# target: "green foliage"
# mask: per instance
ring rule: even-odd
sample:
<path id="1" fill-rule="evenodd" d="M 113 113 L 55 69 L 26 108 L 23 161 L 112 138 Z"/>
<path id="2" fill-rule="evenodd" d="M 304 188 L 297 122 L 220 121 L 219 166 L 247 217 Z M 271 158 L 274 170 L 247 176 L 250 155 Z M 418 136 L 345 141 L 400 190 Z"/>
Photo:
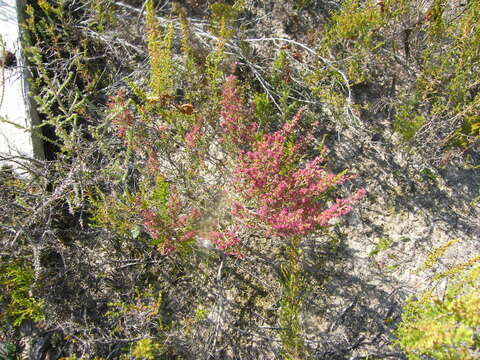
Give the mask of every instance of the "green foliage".
<path id="1" fill-rule="evenodd" d="M 167 216 L 167 208 L 169 196 L 170 195 L 169 186 L 162 177 L 158 176 L 156 180 L 156 185 L 151 195 L 151 201 L 147 201 L 146 206 L 154 206 L 158 208 L 163 216 Z M 146 188 L 144 191 L 149 192 Z"/>
<path id="2" fill-rule="evenodd" d="M 392 240 L 391 240 L 387 238 L 380 238 L 374 248 L 374 249 L 367 255 L 371 257 L 376 255 L 390 248 L 392 244 Z"/>
<path id="3" fill-rule="evenodd" d="M 94 207 L 92 219 L 96 226 L 105 227 L 120 235 L 141 240 L 150 237 L 149 243 L 157 247 L 164 253 L 170 251 L 175 242 L 186 250 L 192 245 L 195 218 L 191 212 L 196 205 L 202 207 L 205 196 L 202 192 L 203 180 L 199 173 L 204 165 L 204 157 L 210 142 L 218 136 L 217 131 L 224 74 L 223 69 L 225 33 L 216 40 L 216 46 L 201 60 L 191 44 L 191 36 L 188 21 L 180 11 L 181 37 L 181 54 L 173 56 L 174 27 L 172 21 L 163 34 L 154 10 L 153 1 L 146 3 L 147 44 L 150 63 L 150 83 L 147 89 L 142 82 L 127 82 L 137 100 L 129 99 L 125 90 L 120 90 L 109 102 L 109 112 L 112 124 L 124 146 L 113 155 L 108 147 L 101 149 L 109 159 L 109 164 L 104 170 L 105 175 L 113 181 L 112 192 L 95 194 L 92 200 Z M 134 186 L 130 183 L 132 174 L 131 163 L 135 161 L 136 182 Z M 194 147 L 186 140 L 190 137 L 196 142 Z M 240 5 L 235 5 L 234 10 L 238 13 Z M 203 62 L 203 66 L 199 66 L 199 61 Z M 176 185 L 181 185 L 180 191 Z"/>
<path id="4" fill-rule="evenodd" d="M 168 351 L 168 346 L 164 345 L 165 334 L 170 330 L 173 324 L 165 323 L 162 311 L 163 297 L 162 292 L 150 285 L 144 289 L 135 289 L 135 295 L 133 299 L 128 299 L 124 302 L 120 301 L 108 304 L 110 310 L 104 315 L 113 321 L 115 325 L 113 332 L 119 334 L 128 333 L 132 330 L 128 327 L 133 325 L 138 317 L 144 314 L 143 321 L 151 323 L 155 330 L 155 335 L 150 338 L 146 337 L 131 344 L 128 353 L 121 356 L 121 359 L 141 359 L 152 360 L 169 358 L 173 357 L 164 356 Z M 137 334 L 141 337 L 145 334 Z"/>
<path id="5" fill-rule="evenodd" d="M 406 141 L 416 141 L 418 145 L 432 148 L 432 155 L 440 153 L 448 147 L 454 146 L 467 149 L 480 138 L 478 82 L 479 74 L 480 51 L 477 45 L 480 39 L 479 18 L 480 10 L 478 2 L 470 2 L 463 8 L 442 0 L 433 1 L 428 9 L 422 9 L 417 2 L 411 0 L 395 1 L 371 1 L 345 0 L 337 13 L 332 14 L 320 43 L 319 52 L 320 58 L 314 75 L 310 77 L 312 89 L 321 100 L 332 106 L 336 114 L 341 115 L 346 105 L 351 106 L 347 101 L 348 88 L 358 84 L 375 83 L 386 89 L 393 84 L 400 84 L 388 100 L 394 111 L 394 129 Z M 416 63 L 416 70 L 412 73 L 410 65 Z"/>
<path id="6" fill-rule="evenodd" d="M 405 305 L 401 323 L 395 334 L 398 338 L 398 343 L 406 353 L 409 359 L 421 359 L 424 355 L 439 359 L 475 359 L 480 348 L 480 340 L 478 336 L 480 329 L 480 289 L 479 285 L 480 273 L 480 266 L 476 265 L 472 268 L 456 274 L 450 278 L 445 293 L 441 299 L 435 296 L 432 290 L 425 292 L 419 300 L 411 300 Z"/>
<path id="7" fill-rule="evenodd" d="M 445 8 L 447 4 L 447 0 L 434 0 L 429 9 L 428 14 L 430 24 L 427 29 L 429 35 L 432 40 L 437 40 L 443 36 L 445 32 L 445 27 L 446 25 L 444 20 L 444 16 Z"/>
<path id="8" fill-rule="evenodd" d="M 423 168 L 420 172 L 421 176 L 425 179 L 423 180 L 429 181 L 432 183 L 436 184 L 438 179 L 434 172 L 429 168 Z"/>
<path id="9" fill-rule="evenodd" d="M 418 108 L 419 106 L 418 102 L 417 102 L 412 99 L 411 102 L 400 105 L 395 115 L 394 127 L 395 131 L 401 135 L 405 140 L 410 140 L 414 137 L 417 132 L 424 124 L 426 120 L 424 116 L 420 112 Z"/>
<path id="10" fill-rule="evenodd" d="M 333 14 L 325 30 L 325 34 L 322 39 L 321 46 L 319 51 L 321 55 L 328 58 L 334 48 L 336 59 L 346 73 L 347 77 L 353 84 L 362 82 L 368 79 L 371 75 L 367 60 L 372 54 L 377 52 L 384 42 L 378 30 L 386 23 L 386 19 L 382 14 L 379 7 L 374 1 L 367 1 L 362 3 L 358 0 L 347 0 L 342 3 L 341 10 Z M 331 67 L 324 67 L 317 75 L 319 80 L 324 77 L 338 76 L 331 72 Z"/>
<path id="11" fill-rule="evenodd" d="M 142 339 L 136 343 L 131 351 L 131 355 L 136 359 L 140 359 L 151 360 L 159 359 L 159 357 L 163 352 L 163 345 L 156 343 L 150 339 Z"/>
<path id="12" fill-rule="evenodd" d="M 111 0 L 104 0 L 102 1 L 94 1 L 90 3 L 91 11 L 95 14 L 89 25 L 89 27 L 96 30 L 100 32 L 104 32 L 111 27 L 116 24 L 117 19 L 115 18 L 114 7 L 114 2 Z"/>
<path id="13" fill-rule="evenodd" d="M 200 83 L 202 75 L 200 68 L 197 64 L 197 55 L 195 50 L 192 45 L 192 36 L 190 26 L 191 26 L 186 19 L 185 16 L 181 15 L 180 18 L 182 32 L 181 33 L 181 50 L 184 57 L 183 63 L 185 68 L 184 72 L 189 75 L 190 81 L 193 83 Z M 187 93 L 185 99 L 191 102 L 193 97 L 191 93 Z M 197 91 L 201 91 L 198 88 Z"/>
<path id="14" fill-rule="evenodd" d="M 272 87 L 274 88 L 277 94 L 277 100 L 276 104 L 278 108 L 283 115 L 281 119 L 284 122 L 291 117 L 298 106 L 298 103 L 290 99 L 293 88 L 291 81 L 291 66 L 288 60 L 287 52 L 283 51 L 280 51 L 272 64 L 272 68 L 271 72 L 267 78 Z"/>
<path id="15" fill-rule="evenodd" d="M 436 263 L 444 254 L 449 248 L 460 241 L 460 239 L 452 239 L 447 242 L 443 245 L 433 249 L 430 253 L 425 261 L 419 270 L 424 270 L 429 269 L 436 264 Z"/>
<path id="16" fill-rule="evenodd" d="M 325 27 L 320 40 L 318 51 L 319 57 L 316 64 L 314 73 L 309 76 L 308 81 L 313 92 L 322 102 L 326 104 L 338 120 L 342 119 L 346 107 L 355 107 L 350 97 L 352 86 L 370 81 L 374 79 L 379 80 L 379 72 L 374 66 L 379 63 L 385 63 L 383 49 L 386 45 L 387 39 L 382 30 L 394 21 L 381 10 L 376 1 L 344 0 L 339 10 L 333 13 Z M 390 2 L 386 1 L 384 6 L 389 6 Z"/>
<path id="17" fill-rule="evenodd" d="M 220 100 L 221 88 L 221 84 L 223 80 L 223 72 L 220 67 L 220 65 L 223 59 L 223 45 L 222 41 L 220 41 L 216 50 L 208 55 L 206 59 L 205 69 L 205 73 L 207 80 L 208 85 L 207 88 L 208 93 L 212 98 L 212 104 L 218 104 Z"/>
<path id="18" fill-rule="evenodd" d="M 117 234 L 128 237 L 131 236 L 138 237 L 138 234 L 134 236 L 136 231 L 138 231 L 137 224 L 138 224 L 137 213 L 135 210 L 135 199 L 131 194 L 127 193 L 117 195 L 106 196 L 102 191 L 98 191 L 90 197 L 90 203 L 95 210 L 91 217 L 92 225 L 106 229 L 111 229 Z"/>
<path id="19" fill-rule="evenodd" d="M 219 37 L 227 41 L 235 34 L 235 29 L 233 28 L 240 12 L 243 10 L 243 0 L 238 0 L 232 5 L 227 4 L 222 1 L 216 2 L 211 5 L 211 12 L 210 23 L 213 33 Z"/>
<path id="20" fill-rule="evenodd" d="M 58 154 L 63 154 L 71 156 L 78 151 L 81 134 L 80 127 L 92 120 L 92 113 L 91 100 L 95 97 L 103 79 L 107 77 L 101 70 L 102 60 L 91 56 L 91 49 L 95 47 L 93 40 L 89 39 L 72 38 L 72 34 L 76 33 L 73 24 L 72 14 L 63 1 L 52 1 L 40 0 L 26 6 L 26 19 L 23 28 L 23 45 L 25 54 L 33 72 L 30 82 L 30 89 L 41 118 L 41 124 L 35 127 L 36 136 L 53 145 Z M 55 67 L 60 63 L 69 63 L 60 71 Z M 49 137 L 43 136 L 42 132 L 51 132 Z"/>
<path id="21" fill-rule="evenodd" d="M 282 288 L 282 296 L 280 300 L 280 305 L 278 317 L 278 323 L 281 328 L 280 333 L 280 337 L 283 348 L 282 358 L 286 360 L 296 360 L 305 359 L 306 354 L 306 350 L 302 334 L 301 315 L 300 313 L 303 300 L 303 292 L 305 286 L 301 268 L 301 252 L 299 238 L 293 238 L 287 249 L 286 261 L 281 268 L 280 281 Z"/>
<path id="22" fill-rule="evenodd" d="M 45 316 L 43 311 L 44 301 L 37 299 L 31 294 L 34 286 L 34 272 L 32 268 L 18 263 L 7 263 L 0 265 L 0 285 L 2 289 L 2 294 L 0 297 L 0 303 L 4 303 L 5 308 L 0 315 L 0 321 L 5 322 L 10 322 L 15 326 L 19 326 L 23 321 L 28 319 L 37 322 L 43 320 Z"/>
<path id="23" fill-rule="evenodd" d="M 433 278 L 434 281 L 440 280 L 446 278 L 460 274 L 466 270 L 480 261 L 480 255 L 474 257 L 463 263 L 458 264 L 452 267 L 448 270 L 444 272 L 435 275 Z"/>
<path id="24" fill-rule="evenodd" d="M 151 69 L 150 72 L 151 75 L 150 86 L 153 96 L 159 97 L 167 95 L 173 95 L 174 91 L 173 81 L 175 74 L 172 51 L 174 30 L 172 22 L 170 23 L 163 37 L 161 31 L 154 9 L 154 5 L 153 0 L 148 0 L 146 7 L 146 19 L 147 41 Z"/>
<path id="25" fill-rule="evenodd" d="M 253 98 L 253 102 L 255 106 L 255 114 L 254 116 L 257 120 L 261 129 L 268 128 L 270 124 L 274 121 L 274 117 L 272 116 L 275 112 L 274 111 L 274 107 L 269 98 L 267 94 L 263 93 L 256 93 Z"/>
<path id="26" fill-rule="evenodd" d="M 406 102 L 410 110 L 416 109 L 416 111 L 401 111 L 397 114 L 395 128 L 407 139 L 412 138 L 422 126 L 429 122 L 433 129 L 443 126 L 442 137 L 442 145 L 452 144 L 463 147 L 467 147 L 478 138 L 480 126 L 478 122 L 478 107 L 480 99 L 477 95 L 478 75 L 478 67 L 474 65 L 480 63 L 480 52 L 477 45 L 480 38 L 480 27 L 478 26 L 479 6 L 477 2 L 469 3 L 465 11 L 453 20 L 446 21 L 446 16 L 444 12 L 446 1 L 435 1 L 427 15 L 426 29 L 431 37 L 428 46 L 424 48 L 421 57 L 421 72 L 417 75 L 414 88 Z M 423 115 L 415 115 L 420 110 Z M 417 120 L 421 116 L 422 121 Z"/>
<path id="27" fill-rule="evenodd" d="M 15 354 L 17 349 L 15 345 L 12 343 L 1 343 L 0 341 L 0 360 L 14 360 L 16 359 Z"/>

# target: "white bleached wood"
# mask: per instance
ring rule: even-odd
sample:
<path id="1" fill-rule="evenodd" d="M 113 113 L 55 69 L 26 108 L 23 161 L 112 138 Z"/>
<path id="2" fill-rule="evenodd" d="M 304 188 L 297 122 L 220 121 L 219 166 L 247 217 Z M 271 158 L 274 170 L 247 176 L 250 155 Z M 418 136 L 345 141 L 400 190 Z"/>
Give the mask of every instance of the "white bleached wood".
<path id="1" fill-rule="evenodd" d="M 43 144 L 40 138 L 34 135 L 33 127 L 38 124 L 38 117 L 31 104 L 28 94 L 27 73 L 21 50 L 19 21 L 22 17 L 23 6 L 20 0 L 0 0 L 0 57 L 5 58 L 5 51 L 9 51 L 15 55 L 16 64 L 6 64 L 0 60 L 0 152 L 1 158 L 5 158 L 19 156 L 25 158 L 35 158 L 44 159 Z"/>

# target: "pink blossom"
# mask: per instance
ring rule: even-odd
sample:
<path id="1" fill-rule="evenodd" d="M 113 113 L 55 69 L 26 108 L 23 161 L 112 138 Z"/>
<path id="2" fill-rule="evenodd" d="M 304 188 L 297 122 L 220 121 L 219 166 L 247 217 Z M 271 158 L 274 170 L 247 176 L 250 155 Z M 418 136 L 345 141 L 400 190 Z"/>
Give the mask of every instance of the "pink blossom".
<path id="1" fill-rule="evenodd" d="M 186 233 L 179 239 L 179 241 L 183 241 L 191 239 L 195 236 L 195 232 L 194 231 L 190 231 Z"/>
<path id="2" fill-rule="evenodd" d="M 256 204 L 255 210 L 248 212 L 236 202 L 231 212 L 237 216 L 254 221 L 259 221 L 265 226 L 267 235 L 287 236 L 304 235 L 327 225 L 331 219 L 342 216 L 351 211 L 351 204 L 361 199 L 365 194 L 365 190 L 361 189 L 351 196 L 345 199 L 337 199 L 331 207 L 326 206 L 326 192 L 355 177 L 351 175 L 337 175 L 327 172 L 322 166 L 325 160 L 322 155 L 318 156 L 301 166 L 299 161 L 306 145 L 305 141 L 308 137 L 291 142 L 291 135 L 295 130 L 302 114 L 301 109 L 291 121 L 286 123 L 280 130 L 272 134 L 264 135 L 260 141 L 254 143 L 250 151 L 244 151 L 239 153 L 234 182 L 234 188 L 241 196 L 244 202 Z"/>
<path id="3" fill-rule="evenodd" d="M 237 87 L 237 76 L 232 75 L 227 78 L 224 87 L 222 101 L 221 120 L 220 124 L 223 134 L 220 142 L 224 142 L 227 140 L 236 145 L 247 144 L 253 140 L 253 135 L 258 127 L 257 123 L 250 121 L 251 112 L 245 111 L 243 107 L 243 97 L 238 88 Z"/>
<path id="4" fill-rule="evenodd" d="M 185 141 L 187 145 L 188 148 L 192 148 L 195 146 L 202 136 L 202 132 L 201 132 L 203 124 L 203 119 L 199 119 L 185 136 Z"/>

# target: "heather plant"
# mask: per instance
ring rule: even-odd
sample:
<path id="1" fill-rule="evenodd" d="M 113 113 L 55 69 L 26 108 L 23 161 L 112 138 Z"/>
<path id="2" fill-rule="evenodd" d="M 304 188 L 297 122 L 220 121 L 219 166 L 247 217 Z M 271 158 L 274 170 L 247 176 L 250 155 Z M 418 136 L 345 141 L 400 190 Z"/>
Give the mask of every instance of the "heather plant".
<path id="1" fill-rule="evenodd" d="M 134 8 L 131 3 L 105 1 L 97 4 L 82 0 L 78 3 L 34 2 L 27 9 L 26 32 L 30 41 L 26 51 L 34 73 L 32 87 L 44 122 L 40 130 L 55 135 L 48 140 L 55 150 L 39 189 L 18 190 L 17 217 L 2 230 L 3 242 L 34 249 L 34 255 L 28 255 L 24 273 L 7 270 L 0 277 L 9 291 L 1 306 L 15 303 L 18 327 L 25 318 L 41 324 L 57 341 L 64 357 L 173 358 L 177 353 L 209 355 L 230 340 L 232 329 L 250 333 L 256 320 L 247 319 L 259 308 L 272 338 L 281 339 L 271 347 L 286 359 L 306 358 L 309 350 L 303 337 L 302 314 L 305 289 L 302 243 L 306 235 L 320 236 L 333 220 L 346 214 L 364 195 L 364 189 L 340 199 L 342 184 L 356 177 L 345 172 L 334 174 L 327 170 L 327 148 L 314 146 L 317 142 L 301 117 L 309 110 L 299 110 L 287 52 L 282 52 L 263 74 L 246 58 L 243 76 L 227 76 L 231 63 L 236 64 L 237 19 L 243 7 L 240 1 L 231 6 L 223 2 L 212 6 L 209 26 L 200 23 L 178 9 L 178 18 L 161 18 L 152 1 L 145 2 L 145 25 L 145 46 L 129 43 L 137 34 L 116 38 L 110 30 L 127 20 L 123 17 L 111 18 L 111 12 Z M 267 279 L 252 285 L 258 267 L 267 269 Z M 259 82 L 264 74 L 267 82 L 252 84 L 247 69 L 253 69 Z M 276 273 L 270 261 L 258 260 L 263 256 L 282 263 Z M 146 68 L 132 69 L 130 64 L 140 59 Z M 245 302 L 243 288 L 247 286 L 253 295 Z M 265 243 L 272 244 L 273 254 L 266 254 Z M 13 295 L 26 298 L 27 302 L 15 301 Z M 244 264 L 253 264 L 245 277 Z M 204 341 L 204 328 L 209 331 L 208 341 Z M 112 50 L 114 61 L 104 56 Z M 266 303 L 279 306 L 266 310 Z M 57 31 L 58 22 L 66 31 Z M 192 343 L 195 336 L 203 339 Z"/>
<path id="2" fill-rule="evenodd" d="M 282 289 L 278 319 L 283 350 L 282 355 L 284 359 L 304 359 L 307 355 L 302 333 L 301 313 L 304 285 L 301 264 L 302 257 L 300 247 L 302 236 L 320 231 L 328 226 L 330 220 L 346 214 L 351 211 L 351 204 L 364 196 L 365 190 L 361 189 L 347 199 L 336 199 L 334 203 L 328 206 L 333 190 L 339 185 L 353 178 L 344 172 L 336 175 L 328 172 L 324 169 L 326 148 L 321 146 L 319 155 L 310 160 L 305 159 L 308 153 L 307 142 L 312 141 L 312 137 L 299 132 L 299 122 L 304 110 L 302 109 L 289 121 L 285 122 L 281 129 L 269 134 L 266 129 L 258 129 L 257 123 L 249 119 L 252 113 L 244 110 L 237 104 L 242 104 L 241 98 L 235 89 L 236 79 L 229 76 L 224 90 L 223 127 L 240 149 L 233 161 L 235 167 L 229 187 L 232 195 L 231 214 L 246 227 L 262 233 L 267 237 L 279 237 L 287 246 L 286 262 L 282 267 L 279 279 Z M 238 245 L 239 241 L 234 232 L 229 232 L 230 241 L 221 244 L 221 248 L 230 248 Z M 230 103 L 235 97 L 237 101 Z"/>
<path id="3" fill-rule="evenodd" d="M 244 0 L 236 1 L 231 5 L 221 2 L 216 2 L 211 5 L 211 13 L 210 24 L 212 29 L 212 33 L 228 41 L 235 33 L 235 23 L 244 5 Z"/>
<path id="4" fill-rule="evenodd" d="M 437 262 L 444 254 L 449 248 L 459 242 L 462 239 L 453 239 L 440 246 L 435 248 L 432 250 L 423 264 L 419 269 L 420 270 L 424 270 L 432 268 Z"/>
<path id="5" fill-rule="evenodd" d="M 425 292 L 418 300 L 410 299 L 405 306 L 402 321 L 395 334 L 398 338 L 397 342 L 405 352 L 409 359 L 420 359 L 426 356 L 437 359 L 477 359 L 480 346 L 480 342 L 478 338 L 478 333 L 480 329 L 480 316 L 479 312 L 480 294 L 478 287 L 480 272 L 477 259 L 472 266 L 463 268 L 463 270 L 447 274 L 449 280 L 445 292 L 441 296 L 435 295 L 435 286 Z"/>
<path id="6" fill-rule="evenodd" d="M 87 129 L 94 129 L 98 125 L 97 110 L 92 104 L 100 93 L 99 89 L 107 83 L 110 76 L 102 70 L 108 62 L 105 58 L 91 55 L 103 46 L 94 39 L 86 36 L 75 28 L 75 19 L 88 17 L 82 11 L 63 2 L 36 1 L 28 4 L 25 10 L 25 20 L 22 24 L 22 32 L 23 48 L 27 62 L 30 66 L 29 87 L 32 98 L 36 105 L 34 115 L 40 117 L 40 124 L 34 128 L 35 139 L 41 139 L 45 144 L 45 156 L 49 160 L 64 156 L 71 159 L 78 155 L 81 143 L 89 138 Z M 86 158 L 91 154 L 81 154 Z"/>
<path id="7" fill-rule="evenodd" d="M 236 219 L 250 227 L 260 230 L 267 236 L 301 236 L 328 226 L 329 221 L 351 211 L 351 204 L 363 197 L 364 191 L 360 190 L 346 199 L 337 199 L 330 206 L 326 205 L 335 187 L 355 177 L 345 173 L 335 174 L 328 173 L 324 168 L 326 148 L 322 149 L 322 153 L 310 160 L 304 158 L 308 151 L 307 144 L 313 138 L 303 135 L 298 137 L 297 131 L 303 110 L 299 111 L 292 120 L 285 122 L 281 129 L 269 134 L 267 129 L 260 129 L 252 117 L 254 113 L 244 105 L 245 101 L 234 76 L 229 76 L 225 83 L 220 104 L 219 125 L 205 124 L 202 118 L 191 124 L 189 130 L 183 130 L 180 117 L 191 116 L 180 111 L 166 111 L 166 104 L 157 104 L 150 109 L 137 106 L 138 120 L 132 123 L 131 115 L 126 115 L 125 102 L 121 101 L 120 110 L 115 111 L 113 123 L 118 126 L 117 135 L 125 137 L 125 124 L 131 128 L 132 136 L 127 139 L 127 149 L 146 159 L 146 167 L 138 170 L 144 174 L 138 195 L 143 207 L 140 212 L 144 219 L 143 226 L 152 237 L 164 243 L 171 235 L 160 235 L 160 221 L 166 230 L 174 224 L 166 220 L 165 204 L 151 207 L 148 203 L 148 191 L 140 190 L 148 183 L 148 179 L 160 179 L 153 172 L 162 173 L 163 178 L 183 185 L 177 197 L 177 205 L 186 195 L 190 200 L 190 207 L 195 201 L 201 213 L 205 209 L 198 192 L 198 185 L 206 186 L 207 175 L 213 171 L 219 175 L 218 184 L 224 179 L 227 202 L 232 201 L 233 224 L 229 225 L 222 219 L 218 219 L 219 228 L 211 228 L 212 242 L 223 249 L 232 248 L 240 242 L 234 233 Z M 203 171 L 190 172 L 186 177 L 181 170 L 199 167 L 192 162 L 202 160 L 191 156 L 193 146 L 205 135 L 213 143 L 217 142 L 218 148 L 205 148 Z M 164 125 L 151 126 L 152 118 L 157 110 L 165 120 Z M 183 139 L 177 137 L 180 147 L 172 148 L 170 139 L 176 139 L 173 129 L 186 133 Z M 220 155 L 229 161 L 212 162 L 211 159 Z M 166 157 L 158 158 L 155 149 L 162 149 Z M 225 230 L 224 239 L 220 234 L 219 229 Z M 192 228 L 188 233 L 192 238 L 194 233 Z M 169 165 L 174 158 L 173 170 Z M 234 165 L 230 171 L 225 167 Z M 143 142 L 138 141 L 141 133 Z"/>
<path id="8" fill-rule="evenodd" d="M 324 57 L 328 57 L 332 48 L 336 48 L 337 61 L 341 62 L 348 78 L 353 84 L 362 82 L 372 76 L 368 61 L 365 61 L 383 45 L 383 39 L 379 37 L 378 29 L 385 24 L 385 19 L 382 14 L 381 7 L 372 1 L 368 1 L 362 4 L 357 0 L 343 1 L 341 9 L 333 14 L 330 20 L 331 24 L 325 28 L 327 32 L 322 41 L 322 45 L 320 49 L 320 55 Z M 326 71 L 331 71 L 327 66 Z"/>
<path id="9" fill-rule="evenodd" d="M 393 115 L 393 127 L 403 140 L 421 147 L 428 145 L 432 159 L 439 163 L 443 163 L 448 154 L 447 148 L 457 147 L 464 151 L 470 149 L 478 139 L 477 113 L 477 77 L 478 47 L 473 44 L 478 42 L 478 3 L 471 3 L 463 7 L 444 1 L 434 1 L 425 6 L 415 1 L 367 1 L 347 0 L 329 19 L 319 48 L 317 69 L 310 78 L 311 88 L 318 97 L 327 104 L 339 119 L 346 117 L 349 121 L 344 124 L 358 125 L 358 116 L 363 110 L 376 109 L 380 103 L 388 105 Z M 355 99 L 353 88 L 375 86 L 382 89 L 383 95 L 360 101 Z"/>
<path id="10" fill-rule="evenodd" d="M 105 169 L 107 176 L 115 175 L 118 186 L 114 197 L 105 196 L 101 190 L 94 198 L 96 213 L 91 219 L 100 226 L 106 226 L 120 234 L 141 239 L 143 234 L 150 236 L 150 244 L 156 246 L 164 255 L 181 245 L 190 244 L 195 234 L 193 224 L 198 217 L 197 205 L 202 199 L 195 199 L 195 184 L 196 174 L 204 161 L 202 157 L 202 145 L 206 143 L 204 130 L 209 124 L 204 121 L 205 116 L 190 103 L 182 103 L 183 100 L 197 100 L 206 96 L 190 83 L 185 83 L 184 90 L 176 91 L 175 87 L 191 74 L 178 73 L 175 68 L 184 64 L 196 77 L 198 69 L 193 60 L 185 23 L 183 27 L 182 42 L 182 58 L 177 62 L 172 51 L 173 25 L 169 26 L 163 34 L 153 9 L 153 2 L 147 2 L 146 24 L 151 73 L 149 86 L 146 90 L 142 85 L 129 82 L 131 90 L 140 101 L 131 101 L 124 90 L 119 91 L 109 102 L 108 107 L 115 134 L 121 141 L 121 147 L 109 167 Z M 220 73 L 218 67 L 222 55 L 215 51 L 215 55 L 206 62 L 207 83 L 216 84 Z M 135 172 L 140 179 L 133 187 L 128 184 L 128 178 L 133 175 L 128 168 L 133 160 L 143 165 L 135 168 Z"/>
<path id="11" fill-rule="evenodd" d="M 145 289 L 139 288 L 135 288 L 135 294 L 133 298 L 122 301 L 113 302 L 108 304 L 109 309 L 104 315 L 114 323 L 112 332 L 126 336 L 135 334 L 135 338 L 142 338 L 131 344 L 129 354 L 122 356 L 122 359 L 132 359 L 142 358 L 153 359 L 167 351 L 167 346 L 163 346 L 161 340 L 169 326 L 163 322 L 161 309 L 162 303 L 162 292 L 149 285 Z M 149 328 L 154 329 L 157 335 L 155 342 L 143 333 L 135 331 L 139 323 L 144 323 Z"/>
<path id="12" fill-rule="evenodd" d="M 412 95 L 408 101 L 417 109 L 423 109 L 423 113 L 413 117 L 400 113 L 396 120 L 396 129 L 402 134 L 404 126 L 413 126 L 417 137 L 443 146 L 454 145 L 466 148 L 475 143 L 478 137 L 478 115 L 477 111 L 479 99 L 477 95 L 478 77 L 476 65 L 480 58 L 477 45 L 480 32 L 478 22 L 479 4 L 474 2 L 468 4 L 465 9 L 456 16 L 452 14 L 447 15 L 447 3 L 442 1 L 435 1 L 425 19 L 427 34 L 431 40 L 430 45 L 424 49 L 421 58 L 421 71 L 417 77 Z"/>
<path id="13" fill-rule="evenodd" d="M 376 62 L 385 41 L 380 30 L 388 23 L 380 7 L 373 1 L 361 2 L 357 0 L 348 0 L 343 2 L 341 7 L 338 11 L 334 12 L 324 30 L 325 35 L 321 40 L 318 52 L 319 58 L 314 74 L 310 78 L 311 88 L 320 99 L 331 107 L 335 114 L 340 118 L 344 112 L 345 107 L 352 106 L 351 91 L 352 86 L 369 80 L 376 74 L 372 67 Z"/>
<path id="14" fill-rule="evenodd" d="M 26 319 L 36 322 L 43 320 L 45 316 L 43 309 L 44 301 L 40 299 L 36 299 L 33 295 L 33 291 L 35 286 L 34 271 L 26 265 L 19 263 L 14 263 L 4 262 L 0 267 L 0 285 L 2 288 L 2 294 L 0 297 L 0 302 L 3 308 L 0 320 L 3 323 L 9 322 L 14 326 L 18 326 Z"/>
<path id="15" fill-rule="evenodd" d="M 250 144 L 254 141 L 254 137 L 257 126 L 256 122 L 252 121 L 251 113 L 244 110 L 244 99 L 238 86 L 237 79 L 235 76 L 229 76 L 224 83 L 221 103 L 222 107 L 220 114 L 221 118 L 220 124 L 222 131 L 222 136 L 221 141 L 224 143 L 229 143 L 235 147 L 241 147 Z"/>
<path id="16" fill-rule="evenodd" d="M 141 359 L 154 360 L 159 358 L 163 353 L 161 344 L 156 343 L 150 339 L 143 339 L 138 341 L 130 352 L 134 359 Z"/>
<path id="17" fill-rule="evenodd" d="M 126 90 L 119 93 L 108 102 L 113 133 L 120 141 L 118 153 L 106 171 L 114 181 L 109 194 L 101 194 L 92 202 L 96 209 L 93 219 L 99 227 L 110 229 L 128 239 L 146 242 L 161 254 L 182 258 L 186 254 L 195 254 L 199 244 L 207 242 L 226 254 L 241 259 L 245 256 L 243 249 L 250 233 L 257 233 L 278 245 L 287 244 L 289 254 L 278 278 L 282 291 L 278 318 L 284 358 L 303 358 L 307 352 L 303 339 L 301 319 L 303 283 L 300 244 L 304 235 L 322 232 L 333 219 L 351 212 L 351 205 L 365 196 L 363 189 L 344 199 L 335 199 L 336 187 L 356 177 L 347 173 L 333 174 L 326 170 L 326 147 L 308 147 L 316 141 L 300 123 L 303 108 L 291 119 L 285 118 L 294 108 L 288 101 L 287 83 L 279 79 L 279 84 L 284 87 L 286 94 L 281 102 L 284 115 L 277 118 L 271 115 L 262 117 L 271 104 L 268 99 L 257 94 L 252 104 L 239 79 L 232 75 L 225 78 L 221 68 L 223 48 L 221 39 L 204 63 L 203 94 L 188 82 L 188 74 L 173 72 L 173 84 L 182 83 L 182 98 L 176 99 L 172 86 L 159 85 L 156 92 L 141 84 L 130 84 L 131 90 L 139 100 L 129 100 Z M 191 61 L 187 33 L 183 30 L 183 52 L 178 59 L 170 52 L 150 46 L 150 51 L 159 52 L 151 56 L 166 57 L 170 59 L 150 63 L 151 67 L 170 62 L 172 67 L 188 65 L 195 78 L 201 70 Z M 171 28 L 167 28 L 166 33 L 155 36 L 171 38 Z M 164 78 L 165 66 L 158 69 L 158 78 Z M 128 168 L 132 160 L 137 164 L 132 171 Z M 147 340 L 142 342 L 137 349 L 148 346 Z M 149 37 L 148 42 L 156 42 L 155 37 Z M 149 15 L 153 23 L 155 17 Z"/>
<path id="18" fill-rule="evenodd" d="M 234 188 L 236 193 L 240 195 L 239 200 L 233 202 L 232 213 L 251 224 L 256 223 L 264 230 L 267 236 L 274 235 L 283 237 L 298 236 L 313 232 L 327 226 L 330 220 L 344 215 L 351 211 L 351 204 L 363 197 L 365 192 L 362 188 L 353 195 L 344 199 L 338 199 L 330 206 L 326 205 L 329 199 L 329 195 L 337 186 L 354 177 L 345 173 L 336 174 L 328 173 L 323 167 L 325 160 L 324 154 L 320 154 L 300 167 L 301 162 L 306 150 L 306 142 L 308 138 L 296 139 L 295 129 L 303 111 L 299 111 L 294 118 L 273 134 L 266 134 L 258 141 L 254 143 L 251 150 L 241 152 L 236 167 Z"/>
<path id="19" fill-rule="evenodd" d="M 301 312 L 305 288 L 305 283 L 302 272 L 301 265 L 302 256 L 301 255 L 300 242 L 301 238 L 297 236 L 293 236 L 287 248 L 286 261 L 282 266 L 279 279 L 282 289 L 282 295 L 280 301 L 280 306 L 278 320 L 279 325 L 281 328 L 280 333 L 280 337 L 283 347 L 282 357 L 287 360 L 305 359 L 307 354 L 302 331 Z"/>
<path id="20" fill-rule="evenodd" d="M 153 1 L 148 1 L 146 7 L 146 22 L 147 40 L 150 64 L 150 88 L 154 97 L 159 97 L 173 95 L 173 81 L 175 77 L 175 72 L 172 54 L 172 49 L 174 32 L 173 23 L 169 25 L 164 36 L 162 38 L 160 27 L 153 8 Z"/>

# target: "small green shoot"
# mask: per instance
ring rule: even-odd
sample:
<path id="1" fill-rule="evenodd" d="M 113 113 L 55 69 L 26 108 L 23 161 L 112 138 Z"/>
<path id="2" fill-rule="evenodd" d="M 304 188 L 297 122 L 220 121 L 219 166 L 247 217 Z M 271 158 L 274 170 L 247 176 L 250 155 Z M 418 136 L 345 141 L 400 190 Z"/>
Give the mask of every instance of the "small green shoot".
<path id="1" fill-rule="evenodd" d="M 376 256 L 379 253 L 389 249 L 393 243 L 392 240 L 391 240 L 387 238 L 381 238 L 377 243 L 375 247 L 368 255 L 370 257 Z"/>

